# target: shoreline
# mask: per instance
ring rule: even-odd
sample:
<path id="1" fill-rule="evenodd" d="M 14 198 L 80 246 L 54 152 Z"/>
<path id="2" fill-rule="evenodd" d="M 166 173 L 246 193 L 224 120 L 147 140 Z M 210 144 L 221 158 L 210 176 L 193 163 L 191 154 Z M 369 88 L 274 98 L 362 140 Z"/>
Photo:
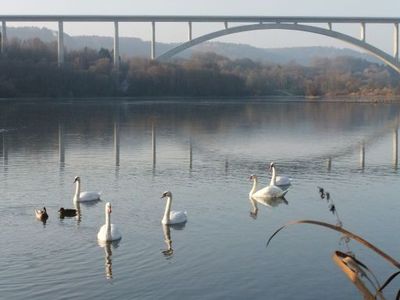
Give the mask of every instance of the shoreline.
<path id="1" fill-rule="evenodd" d="M 167 96 L 165 97 L 84 97 L 71 98 L 65 97 L 28 97 L 6 98 L 0 98 L 0 103 L 12 102 L 15 103 L 41 103 L 39 102 L 48 103 L 72 103 L 76 102 L 85 103 L 103 103 L 113 101 L 117 103 L 135 103 L 139 104 L 152 103 L 196 103 L 200 104 L 225 103 L 229 104 L 242 103 L 286 103 L 332 103 L 336 102 L 355 103 L 400 103 L 400 96 L 322 96 L 311 97 L 309 96 L 256 96 L 216 97 L 205 97 Z"/>

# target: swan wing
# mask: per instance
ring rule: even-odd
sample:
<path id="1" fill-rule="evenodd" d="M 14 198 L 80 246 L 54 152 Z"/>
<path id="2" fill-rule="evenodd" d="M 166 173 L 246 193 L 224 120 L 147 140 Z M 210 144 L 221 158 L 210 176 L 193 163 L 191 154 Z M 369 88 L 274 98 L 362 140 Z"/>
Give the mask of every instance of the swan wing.
<path id="1" fill-rule="evenodd" d="M 276 179 L 275 185 L 280 186 L 292 185 L 291 184 L 291 179 L 289 177 L 285 176 L 277 176 Z"/>
<path id="2" fill-rule="evenodd" d="M 270 192 L 269 191 L 269 187 L 271 186 L 266 186 L 268 187 L 265 187 L 255 192 L 252 196 L 252 197 L 257 198 L 263 198 L 268 197 Z"/>
<path id="3" fill-rule="evenodd" d="M 111 225 L 110 236 L 107 236 L 107 226 L 104 224 L 100 229 L 97 235 L 98 240 L 101 241 L 111 241 L 118 240 L 122 238 L 122 236 L 116 225 L 112 224 Z"/>
<path id="4" fill-rule="evenodd" d="M 81 202 L 84 201 L 89 201 L 100 200 L 101 193 L 100 192 L 84 191 L 85 192 L 81 192 L 79 197 Z"/>
<path id="5" fill-rule="evenodd" d="M 286 194 L 288 190 L 283 190 L 277 186 L 273 185 L 270 185 L 254 193 L 253 196 L 255 198 L 278 198 L 282 197 Z"/>
<path id="6" fill-rule="evenodd" d="M 111 240 L 118 240 L 122 238 L 122 234 L 120 232 L 118 228 L 115 224 L 111 224 Z"/>
<path id="7" fill-rule="evenodd" d="M 99 229 L 97 236 L 98 240 L 103 241 L 107 241 L 107 228 L 105 224 Z"/>
<path id="8" fill-rule="evenodd" d="M 171 211 L 170 214 L 170 220 L 169 224 L 174 224 L 183 223 L 187 221 L 187 212 L 185 211 Z"/>

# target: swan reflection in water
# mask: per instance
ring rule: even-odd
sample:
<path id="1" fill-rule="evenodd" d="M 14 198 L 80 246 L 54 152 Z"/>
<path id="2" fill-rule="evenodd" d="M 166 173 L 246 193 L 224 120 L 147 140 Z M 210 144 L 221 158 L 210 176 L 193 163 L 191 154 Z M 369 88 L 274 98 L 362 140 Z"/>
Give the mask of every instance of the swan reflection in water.
<path id="1" fill-rule="evenodd" d="M 279 198 L 261 197 L 249 197 L 250 202 L 252 207 L 250 212 L 250 216 L 254 219 L 256 219 L 258 214 L 258 207 L 257 203 L 258 203 L 267 207 L 276 207 L 283 203 L 287 205 L 288 205 L 288 201 L 283 197 Z"/>
<path id="2" fill-rule="evenodd" d="M 167 249 L 162 251 L 163 255 L 167 257 L 172 256 L 173 253 L 171 236 L 170 231 L 170 226 L 165 224 L 162 224 L 162 227 L 164 236 L 164 240 L 166 244 L 167 248 Z"/>
<path id="3" fill-rule="evenodd" d="M 164 240 L 166 244 L 166 250 L 163 250 L 162 252 L 166 258 L 171 258 L 174 252 L 174 251 L 172 247 L 171 230 L 172 227 L 175 230 L 183 230 L 186 225 L 186 223 L 181 223 L 179 224 L 169 224 L 171 225 L 166 224 L 162 224 L 162 225 Z"/>
<path id="4" fill-rule="evenodd" d="M 116 240 L 118 241 L 107 241 L 109 242 L 102 241 L 98 241 L 98 245 L 104 249 L 105 254 L 104 259 L 105 257 L 105 273 L 106 279 L 110 280 L 113 279 L 112 266 L 112 251 L 113 247 L 115 250 L 119 245 L 120 240 Z"/>

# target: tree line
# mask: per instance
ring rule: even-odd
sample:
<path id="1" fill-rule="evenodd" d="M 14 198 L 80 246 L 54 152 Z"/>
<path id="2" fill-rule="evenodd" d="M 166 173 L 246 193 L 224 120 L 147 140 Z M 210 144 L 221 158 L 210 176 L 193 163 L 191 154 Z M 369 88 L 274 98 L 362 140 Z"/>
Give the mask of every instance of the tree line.
<path id="1" fill-rule="evenodd" d="M 219 97 L 291 95 L 302 96 L 333 96 L 352 95 L 357 96 L 374 95 L 391 96 L 400 94 L 400 76 L 388 67 L 355 57 L 315 58 L 310 66 L 299 65 L 294 62 L 283 65 L 257 62 L 247 59 L 232 59 L 212 53 L 195 54 L 189 59 L 176 59 L 168 64 L 141 58 L 124 59 L 120 63 L 120 68 L 117 72 L 113 65 L 113 51 L 104 48 L 97 50 L 87 48 L 66 52 L 65 63 L 61 68 L 57 64 L 57 43 L 45 43 L 39 39 L 21 40 L 13 39 L 8 43 L 6 53 L 0 56 L 0 98 L 13 97 L 136 97 L 183 96 L 206 97 Z"/>

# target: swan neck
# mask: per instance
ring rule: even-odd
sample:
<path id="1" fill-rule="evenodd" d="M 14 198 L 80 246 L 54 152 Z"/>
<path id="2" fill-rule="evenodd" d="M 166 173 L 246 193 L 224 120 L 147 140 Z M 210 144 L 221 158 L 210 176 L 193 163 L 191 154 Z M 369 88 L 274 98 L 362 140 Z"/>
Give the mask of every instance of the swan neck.
<path id="1" fill-rule="evenodd" d="M 105 223 L 107 230 L 107 241 L 109 237 L 110 237 L 111 233 L 111 215 L 108 209 L 106 207 L 105 216 Z"/>
<path id="2" fill-rule="evenodd" d="M 257 187 L 257 177 L 254 177 L 253 180 L 253 185 L 251 190 L 249 194 L 249 195 L 250 200 L 252 196 L 255 192 Z"/>
<path id="3" fill-rule="evenodd" d="M 276 167 L 272 166 L 272 175 L 270 183 L 270 185 L 276 185 L 276 173 L 275 168 Z"/>
<path id="4" fill-rule="evenodd" d="M 168 196 L 167 198 L 165 210 L 162 222 L 165 224 L 169 224 L 170 220 L 170 212 L 171 208 L 172 196 Z"/>
<path id="5" fill-rule="evenodd" d="M 78 201 L 79 200 L 80 192 L 80 181 L 78 180 L 77 182 L 76 180 L 75 189 L 74 201 Z"/>

